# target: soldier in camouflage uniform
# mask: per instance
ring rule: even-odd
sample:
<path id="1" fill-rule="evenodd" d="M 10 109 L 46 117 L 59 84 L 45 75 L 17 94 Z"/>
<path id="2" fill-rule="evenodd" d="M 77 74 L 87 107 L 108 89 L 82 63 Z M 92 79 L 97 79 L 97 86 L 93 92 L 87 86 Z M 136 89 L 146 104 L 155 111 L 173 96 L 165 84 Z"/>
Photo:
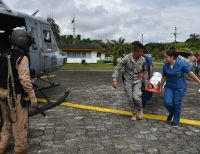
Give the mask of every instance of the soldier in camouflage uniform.
<path id="1" fill-rule="evenodd" d="M 147 78 L 146 69 L 146 62 L 144 57 L 142 57 L 144 49 L 144 47 L 142 44 L 138 43 L 134 46 L 132 53 L 125 56 L 117 65 L 112 76 L 113 77 L 113 81 L 112 84 L 113 88 L 117 88 L 117 79 L 119 76 L 120 69 L 124 71 L 124 79 L 125 79 L 124 83 L 125 87 L 125 91 L 127 95 L 129 102 L 130 103 L 132 112 L 134 113 L 135 109 L 136 110 L 136 114 L 133 114 L 132 118 L 132 120 L 143 119 L 143 112 L 141 96 L 142 95 L 141 88 L 142 78 Z"/>

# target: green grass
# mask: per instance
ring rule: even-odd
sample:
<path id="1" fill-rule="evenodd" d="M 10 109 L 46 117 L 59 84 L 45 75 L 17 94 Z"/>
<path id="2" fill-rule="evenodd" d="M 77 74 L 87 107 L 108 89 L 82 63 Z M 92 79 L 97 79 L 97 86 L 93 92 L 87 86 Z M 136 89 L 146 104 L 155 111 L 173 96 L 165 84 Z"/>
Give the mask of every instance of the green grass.
<path id="1" fill-rule="evenodd" d="M 99 63 L 95 64 L 65 64 L 62 68 L 62 69 L 69 70 L 114 70 L 115 66 L 112 65 L 114 64 L 102 63 Z M 154 70 L 156 71 L 160 71 L 162 70 L 162 66 L 164 65 L 160 64 L 154 64 Z"/>
<path id="2" fill-rule="evenodd" d="M 111 64 L 103 63 L 99 63 L 95 64 L 65 64 L 62 68 L 62 69 L 73 70 L 113 70 L 114 68 L 115 67 Z"/>
<path id="3" fill-rule="evenodd" d="M 157 71 L 162 72 L 162 69 L 163 65 L 161 64 L 153 64 L 154 71 Z"/>
<path id="4" fill-rule="evenodd" d="M 153 62 L 156 62 L 163 63 L 164 59 L 153 59 Z"/>

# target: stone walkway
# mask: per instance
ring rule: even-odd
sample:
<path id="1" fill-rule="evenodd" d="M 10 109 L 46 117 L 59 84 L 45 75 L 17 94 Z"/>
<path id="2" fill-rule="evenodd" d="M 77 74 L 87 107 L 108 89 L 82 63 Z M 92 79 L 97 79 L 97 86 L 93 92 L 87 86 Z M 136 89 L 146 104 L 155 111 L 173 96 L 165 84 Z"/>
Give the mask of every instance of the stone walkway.
<path id="1" fill-rule="evenodd" d="M 30 118 L 30 131 L 29 140 L 30 148 L 29 153 L 32 154 L 119 154 L 135 154 L 152 153 L 168 154 L 175 153 L 179 154 L 194 153 L 200 153 L 200 126 L 196 126 L 183 124 L 178 128 L 173 128 L 168 124 L 166 122 L 147 119 L 135 122 L 131 120 L 130 116 L 119 115 L 117 114 L 100 112 L 82 109 L 72 108 L 65 106 L 60 106 L 46 112 L 47 116 L 43 117 L 39 115 Z M 58 83 L 63 84 L 58 88 L 45 91 L 51 99 L 58 99 L 66 90 L 70 90 L 72 92 L 67 101 L 79 104 L 95 106 L 130 111 L 130 107 L 125 96 L 122 83 L 120 83 L 120 87 L 116 90 L 111 89 L 111 76 L 112 72 L 78 71 L 58 71 L 55 78 Z M 193 81 L 189 81 L 189 87 L 182 106 L 182 117 L 193 120 L 200 120 L 199 103 L 200 93 L 198 93 L 198 86 Z M 145 109 L 145 113 L 164 115 L 168 115 L 163 105 L 163 95 L 155 94 Z"/>

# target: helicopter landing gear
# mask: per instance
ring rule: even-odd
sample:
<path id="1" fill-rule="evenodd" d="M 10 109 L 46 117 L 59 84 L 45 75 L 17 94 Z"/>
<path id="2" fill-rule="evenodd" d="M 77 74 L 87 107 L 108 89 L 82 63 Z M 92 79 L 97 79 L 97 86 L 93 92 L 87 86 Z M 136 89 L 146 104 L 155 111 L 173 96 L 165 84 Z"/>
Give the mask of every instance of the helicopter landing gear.
<path id="1" fill-rule="evenodd" d="M 46 81 L 44 78 L 40 77 L 36 78 L 44 82 L 49 84 L 48 86 L 44 87 L 40 87 L 35 83 L 34 82 L 32 83 L 34 88 L 35 88 L 35 91 L 39 93 L 45 100 L 46 104 L 39 107 L 38 105 L 35 109 L 36 110 L 30 111 L 29 109 L 29 117 L 33 116 L 37 114 L 43 114 L 41 115 L 45 116 L 47 115 L 43 112 L 46 111 L 59 105 L 63 102 L 64 102 L 71 92 L 72 91 L 66 91 L 63 96 L 59 98 L 56 102 L 51 102 L 47 96 L 44 92 L 44 90 L 60 86 L 60 84 L 55 84 L 51 78 L 47 75 L 46 77 L 47 79 Z"/>

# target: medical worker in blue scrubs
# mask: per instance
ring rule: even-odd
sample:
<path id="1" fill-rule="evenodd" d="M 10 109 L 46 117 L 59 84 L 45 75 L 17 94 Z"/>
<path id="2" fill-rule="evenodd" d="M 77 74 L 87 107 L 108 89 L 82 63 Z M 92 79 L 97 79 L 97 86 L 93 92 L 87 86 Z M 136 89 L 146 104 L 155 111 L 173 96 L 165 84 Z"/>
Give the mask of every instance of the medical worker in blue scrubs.
<path id="1" fill-rule="evenodd" d="M 142 93 L 142 102 L 143 108 L 145 107 L 146 103 L 150 100 L 152 96 L 152 92 L 146 91 L 145 88 L 145 82 L 142 83 L 142 89 L 141 87 Z M 152 58 L 149 56 L 143 55 L 144 59 L 145 57 L 146 63 L 146 64 L 148 72 L 148 80 L 152 77 L 153 71 L 153 67 Z"/>
<path id="2" fill-rule="evenodd" d="M 163 86 L 166 80 L 166 83 L 164 87 L 164 104 L 169 113 L 168 117 L 167 118 L 167 122 L 171 123 L 172 122 L 173 127 L 178 127 L 180 119 L 181 112 L 181 108 L 182 100 L 185 94 L 187 87 L 186 81 L 185 74 L 188 74 L 189 77 L 194 80 L 200 85 L 200 81 L 196 75 L 191 71 L 191 68 L 185 61 L 176 59 L 178 55 L 175 49 L 171 49 L 166 52 L 166 62 L 163 66 L 163 77 L 161 83 L 161 91 Z"/>

